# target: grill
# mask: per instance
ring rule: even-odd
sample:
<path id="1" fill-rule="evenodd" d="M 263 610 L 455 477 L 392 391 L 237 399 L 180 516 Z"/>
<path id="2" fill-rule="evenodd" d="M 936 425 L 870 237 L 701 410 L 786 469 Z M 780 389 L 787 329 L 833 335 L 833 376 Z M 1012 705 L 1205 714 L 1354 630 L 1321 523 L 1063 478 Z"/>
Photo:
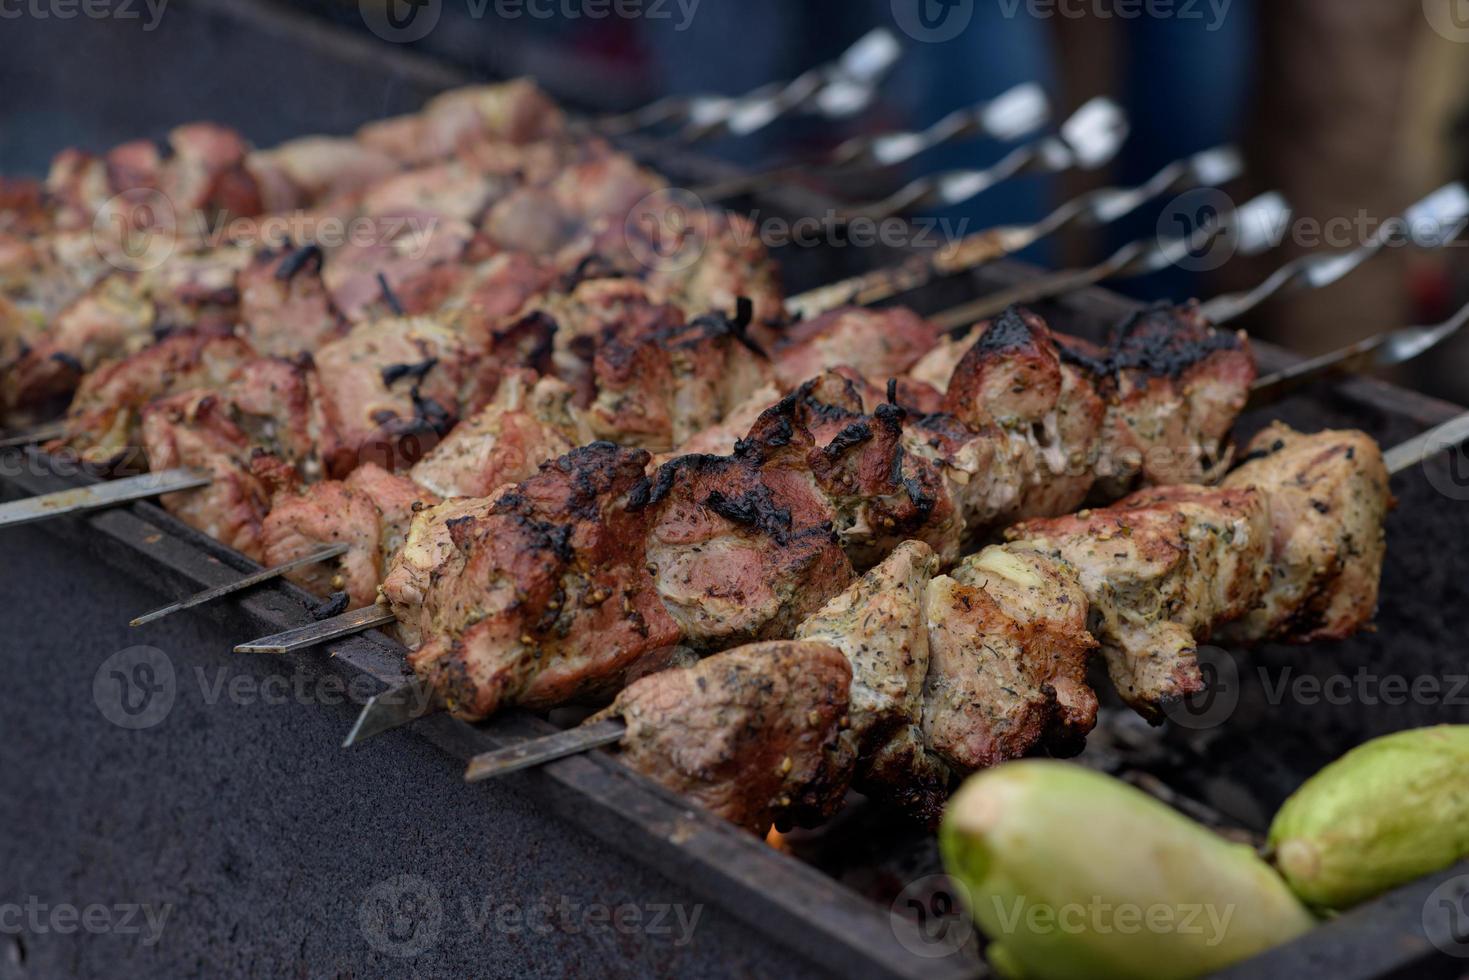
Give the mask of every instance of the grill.
<path id="1" fill-rule="evenodd" d="M 441 715 L 348 754 L 337 747 L 362 699 L 402 679 L 402 648 L 372 632 L 287 660 L 229 654 L 232 643 L 304 623 L 316 599 L 282 583 L 132 632 L 125 621 L 158 600 L 220 583 L 251 565 L 148 503 L 7 532 L 9 622 L 2 648 L 11 678 L 0 701 L 6 723 L 0 758 L 9 791 L 0 795 L 5 902 L 172 906 L 156 943 L 54 931 L 0 935 L 0 976 L 318 972 L 328 963 L 342 976 L 408 968 L 430 975 L 731 975 L 943 977 L 983 976 L 978 940 L 948 908 L 932 836 L 860 802 L 822 830 L 790 833 L 775 848 L 703 813 L 602 753 L 570 758 L 488 787 L 462 785 L 462 762 L 475 754 L 553 730 L 550 722 L 516 711 L 474 728 Z M 1462 629 L 1453 618 L 1469 561 L 1453 543 L 1469 539 L 1469 481 L 1449 457 L 1398 481 L 1377 631 L 1346 642 L 1218 655 L 1228 719 L 1213 727 L 1150 729 L 1108 708 L 1084 759 L 1149 786 L 1229 826 L 1259 833 L 1280 801 L 1320 766 L 1366 738 L 1405 727 L 1469 719 L 1469 687 L 1460 692 Z M 99 143 L 157 129 L 171 117 L 165 87 L 205 64 L 217 115 L 264 142 L 311 130 L 343 130 L 384 113 L 407 110 L 459 77 L 453 69 L 368 45 L 261 4 L 192 3 L 149 40 L 149 73 L 119 76 L 106 130 L 65 137 Z M 1425 900 L 1463 866 L 1400 889 L 1232 971 L 1241 976 L 1456 977 L 1462 964 L 1436 951 L 1424 930 L 1450 927 L 1451 910 Z M 1458 408 L 1366 377 L 1309 391 L 1269 410 L 1294 426 L 1358 426 L 1389 445 L 1457 414 Z M 171 671 L 153 675 L 172 705 L 161 723 L 129 732 L 108 715 L 108 657 L 141 644 L 162 650 Z M 792 292 L 902 257 L 884 249 L 788 249 L 778 253 Z M 1037 308 L 1060 329 L 1094 338 L 1137 306 L 1115 294 L 1089 288 Z M 904 298 L 925 313 L 1037 276 L 1035 268 L 1003 261 Z M 85 483 L 44 456 L 10 451 L 0 478 L 7 499 Z M 1361 676 L 1439 679 L 1439 699 L 1373 704 L 1328 693 Z M 628 145 L 675 180 L 697 184 L 731 176 L 729 168 L 653 142 Z M 793 186 L 733 203 L 787 218 L 827 211 L 831 202 Z M 62 33 L 42 25 L 25 57 L 43 64 Z M 1258 344 L 1262 371 L 1293 363 L 1287 351 Z M 86 24 L 99 53 L 118 26 Z M 1243 435 L 1269 420 L 1257 412 L 1241 419 Z M 136 74 L 137 58 L 115 67 Z"/>

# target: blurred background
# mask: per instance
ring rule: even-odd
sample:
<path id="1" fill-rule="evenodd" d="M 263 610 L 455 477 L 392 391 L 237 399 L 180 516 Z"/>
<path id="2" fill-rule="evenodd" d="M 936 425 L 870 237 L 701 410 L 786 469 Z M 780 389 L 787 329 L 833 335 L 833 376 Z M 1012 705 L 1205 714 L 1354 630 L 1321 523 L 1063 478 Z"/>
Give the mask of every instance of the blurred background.
<path id="1" fill-rule="evenodd" d="M 1110 95 L 1129 111 L 1133 135 L 1113 163 L 1092 173 L 1018 179 L 947 213 L 969 228 L 1036 219 L 1057 202 L 1088 187 L 1142 182 L 1170 160 L 1232 140 L 1246 152 L 1247 176 L 1227 189 L 1236 202 L 1267 188 L 1282 191 L 1300 218 L 1351 222 L 1353 241 L 1436 186 L 1465 174 L 1469 124 L 1469 3 L 1464 0 L 471 0 L 232 0 L 227 9 L 262 29 L 246 37 L 217 16 L 224 0 L 0 0 L 0 171 L 41 175 L 53 153 L 68 144 L 99 148 L 200 117 L 235 126 L 262 145 L 307 132 L 346 132 L 371 116 L 410 110 L 454 72 L 484 79 L 529 74 L 570 107 L 590 112 L 628 109 L 669 93 L 739 93 L 836 57 L 866 30 L 886 25 L 904 42 L 906 52 L 872 106 L 849 121 L 779 124 L 750 139 L 714 141 L 707 151 L 748 166 L 799 157 L 859 132 L 919 127 L 1023 81 L 1038 81 L 1052 97 L 1055 120 L 1095 95 Z M 1389 327 L 1440 320 L 1469 297 L 1463 247 L 1433 251 L 1395 248 L 1332 289 L 1271 303 L 1248 321 L 1251 331 L 1305 353 L 1320 352 Z M 1280 249 L 1207 272 L 1172 270 L 1116 285 L 1138 297 L 1179 299 L 1253 285 L 1291 254 L 1322 246 L 1309 236 L 1287 236 Z M 332 78 L 313 71 L 306 36 L 315 24 L 394 53 L 394 64 L 366 77 Z M 1155 234 L 1165 201 L 1099 233 L 1067 235 L 1025 256 L 1053 266 L 1085 263 L 1125 241 Z M 1399 375 L 1404 382 L 1457 401 L 1469 401 L 1469 344 L 1462 343 Z M 918 173 L 993 163 L 1007 147 L 968 141 L 923 155 L 901 172 L 881 175 L 889 188 Z M 386 41 L 369 26 L 391 10 L 388 3 L 434 19 L 432 29 L 412 40 Z M 112 16 L 86 16 L 88 2 Z M 404 72 L 402 54 L 423 70 Z"/>

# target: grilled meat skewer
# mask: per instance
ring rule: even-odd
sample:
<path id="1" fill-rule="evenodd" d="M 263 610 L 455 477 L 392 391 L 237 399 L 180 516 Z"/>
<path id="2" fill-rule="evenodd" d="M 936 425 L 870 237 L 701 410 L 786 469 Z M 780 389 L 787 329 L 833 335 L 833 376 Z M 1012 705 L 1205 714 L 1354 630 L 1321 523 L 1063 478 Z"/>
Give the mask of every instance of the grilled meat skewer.
<path id="1" fill-rule="evenodd" d="M 1202 688 L 1193 659 L 1193 646 L 1214 634 L 1237 642 L 1303 642 L 1347 636 L 1365 626 L 1374 614 L 1389 496 L 1383 453 L 1368 436 L 1351 430 L 1304 435 L 1278 423 L 1257 435 L 1246 461 L 1220 487 L 1178 486 L 1141 491 L 1106 509 L 1023 523 L 1006 531 L 1007 542 L 970 555 L 948 576 L 937 575 L 934 552 L 921 542 L 909 542 L 801 625 L 796 636 L 841 650 L 851 665 L 849 736 L 855 742 L 854 785 L 933 823 L 956 776 L 1023 754 L 1042 743 L 1076 750 L 1095 719 L 1096 699 L 1084 680 L 1085 659 L 1100 646 L 1125 697 L 1151 710 Z M 698 708 L 683 718 L 675 701 L 660 715 L 662 752 L 624 751 L 623 760 L 673 790 L 685 790 L 677 747 L 689 743 L 688 729 L 700 732 L 699 743 L 717 744 L 736 734 L 710 730 Z M 740 780 L 765 773 L 716 774 L 694 784 L 693 798 L 732 820 L 742 812 L 731 800 L 757 803 L 766 797 L 756 782 L 746 797 Z M 513 759 L 542 757 L 533 743 L 473 760 L 466 777 L 477 779 L 522 767 Z M 583 745 L 607 744 L 616 733 L 602 724 Z M 669 689 L 685 684 L 687 671 L 670 670 Z M 1151 679 L 1151 702 L 1139 703 L 1143 679 Z M 567 754 L 577 739 L 567 732 L 556 755 Z M 623 692 L 657 685 L 659 674 Z M 618 715 L 617 705 L 598 718 Z"/>

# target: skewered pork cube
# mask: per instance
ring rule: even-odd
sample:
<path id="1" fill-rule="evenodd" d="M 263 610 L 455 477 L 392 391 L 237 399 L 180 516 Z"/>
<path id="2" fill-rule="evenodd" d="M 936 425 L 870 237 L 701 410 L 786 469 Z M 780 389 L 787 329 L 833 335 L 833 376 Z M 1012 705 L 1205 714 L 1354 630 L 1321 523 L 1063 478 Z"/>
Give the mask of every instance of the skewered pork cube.
<path id="1" fill-rule="evenodd" d="M 245 162 L 246 169 L 254 179 L 259 192 L 263 213 L 276 213 L 296 210 L 331 200 L 355 195 L 399 170 L 400 162 L 382 151 L 348 138 L 321 136 L 308 136 L 283 143 L 271 149 L 252 151 Z"/>
<path id="2" fill-rule="evenodd" d="M 850 307 L 843 307 L 789 327 L 777 341 L 772 351 L 780 384 L 788 391 L 824 371 L 841 366 L 849 367 L 862 376 L 882 380 L 908 372 L 917 360 L 934 346 L 940 335 L 936 326 L 906 308 L 876 310 Z"/>
<path id="3" fill-rule="evenodd" d="M 313 356 L 319 405 L 330 430 L 340 442 L 328 454 L 328 475 L 343 475 L 362 462 L 373 461 L 390 470 L 406 468 L 427 453 L 457 421 L 462 406 L 474 407 L 494 388 L 495 378 L 481 377 L 480 364 L 457 333 L 433 319 L 421 317 L 387 319 L 358 325 L 347 335 L 320 348 Z"/>
<path id="4" fill-rule="evenodd" d="M 240 304 L 238 333 L 258 352 L 267 356 L 290 357 L 314 351 L 346 333 L 346 325 L 334 306 L 322 280 L 323 253 L 317 246 L 304 246 L 298 249 L 267 250 L 259 254 L 238 276 Z"/>
<path id="5" fill-rule="evenodd" d="M 334 543 L 347 543 L 350 549 L 333 562 L 300 567 L 287 574 L 288 579 L 319 595 L 345 590 L 353 609 L 374 603 L 389 560 L 401 548 L 415 513 L 438 502 L 434 496 L 412 481 L 368 463 L 354 470 L 344 481 L 327 480 L 291 491 L 277 493 L 263 523 L 261 537 L 265 564 L 274 565 L 297 559 Z"/>
<path id="6" fill-rule="evenodd" d="M 688 642 L 697 647 L 714 647 L 766 638 L 790 636 L 799 622 L 847 585 L 854 573 L 835 536 L 833 509 L 811 475 L 807 454 L 813 449 L 809 434 L 795 428 L 786 416 L 774 410 L 765 414 L 731 457 L 681 456 L 658 469 L 646 507 L 657 512 L 647 540 L 646 562 L 662 602 Z"/>
<path id="7" fill-rule="evenodd" d="M 408 475 L 414 482 L 441 497 L 485 497 L 503 485 L 533 477 L 541 463 L 558 457 L 593 440 L 580 414 L 570 404 L 572 391 L 553 377 L 537 380 L 527 372 L 514 372 L 502 382 L 495 401 L 456 426 L 445 439 L 413 466 Z"/>
<path id="8" fill-rule="evenodd" d="M 659 783 L 757 835 L 764 835 L 772 825 L 810 825 L 829 819 L 844 799 L 855 756 L 851 738 L 844 730 L 851 673 L 845 658 L 834 648 L 821 643 L 783 641 L 754 644 L 713 656 L 692 666 L 645 676 L 623 691 L 605 715 L 623 718 L 628 728 L 619 744 L 621 759 Z"/>
<path id="9" fill-rule="evenodd" d="M 336 308 L 350 321 L 361 322 L 395 312 L 391 301 L 384 296 L 383 280 L 404 313 L 413 314 L 433 310 L 460 286 L 466 274 L 462 262 L 476 236 L 472 225 L 428 210 L 399 210 L 373 216 L 373 234 L 346 243 L 329 256 L 322 276 Z"/>
<path id="10" fill-rule="evenodd" d="M 418 113 L 370 123 L 357 132 L 357 141 L 406 163 L 417 163 L 441 158 L 485 140 L 522 144 L 556 134 L 564 129 L 564 117 L 559 108 L 530 81 L 519 79 L 504 83 L 451 90 L 434 98 Z"/>
<path id="11" fill-rule="evenodd" d="M 1041 743 L 1054 753 L 1078 752 L 1096 720 L 1097 698 L 1086 682 L 1086 664 L 1097 643 L 1087 630 L 1088 603 L 1074 570 L 1061 561 L 1026 549 L 992 546 L 964 560 L 950 576 L 936 577 L 928 588 L 925 613 L 929 631 L 930 665 L 924 689 L 923 727 L 928 746 L 962 774 L 1022 756 Z"/>
<path id="12" fill-rule="evenodd" d="M 1296 642 L 1344 638 L 1363 628 L 1374 617 L 1385 545 L 1385 518 L 1392 501 L 1380 447 L 1360 431 L 1326 431 L 1306 436 L 1276 422 L 1254 437 L 1244 463 L 1224 480 L 1224 487 L 1256 489 L 1269 495 L 1273 537 L 1270 549 L 1270 581 L 1261 604 L 1222 632 L 1227 639 L 1246 641 L 1285 640 Z"/>
<path id="13" fill-rule="evenodd" d="M 926 823 L 936 822 L 946 798 L 951 773 L 946 763 L 928 749 L 921 725 L 924 707 L 924 684 L 930 661 L 925 595 L 939 563 L 931 548 L 917 541 L 900 545 L 891 555 L 802 623 L 795 634 L 797 639 L 826 643 L 842 651 L 852 668 L 850 724 L 859 752 L 854 781 L 857 790 L 888 799 Z"/>
<path id="14" fill-rule="evenodd" d="M 320 472 L 317 446 L 322 442 L 321 421 L 309 397 L 305 372 L 297 365 L 275 359 L 257 359 L 246 364 L 223 391 L 195 389 L 152 402 L 142 410 L 142 437 L 149 468 L 156 471 L 176 467 L 193 467 L 211 474 L 213 481 L 208 487 L 163 496 L 163 506 L 183 521 L 257 560 L 262 557 L 261 526 L 268 510 L 273 485 L 291 479 L 294 474 Z"/>
<path id="15" fill-rule="evenodd" d="M 1143 490 L 1106 509 L 1022 523 L 1005 532 L 1014 550 L 1026 549 L 1069 562 L 1076 570 L 1091 607 L 1094 634 L 1100 642 L 1113 681 L 1124 699 L 1148 719 L 1159 721 L 1166 706 L 1205 688 L 1196 658 L 1196 646 L 1224 623 L 1242 617 L 1257 605 L 1269 582 L 1271 540 L 1269 498 L 1254 489 L 1219 489 L 1182 485 Z"/>
<path id="16" fill-rule="evenodd" d="M 500 492 L 486 516 L 460 518 L 448 526 L 461 569 L 456 575 L 432 576 L 415 618 L 431 626 L 428 641 L 409 656 L 411 666 L 440 690 L 450 711 L 467 719 L 483 718 L 511 702 L 534 708 L 608 696 L 622 687 L 627 673 L 652 658 L 667 660 L 681 632 L 661 604 L 642 556 L 648 521 L 647 453 L 595 442 L 543 466 L 535 477 Z"/>
<path id="17" fill-rule="evenodd" d="M 66 417 L 66 434 L 45 447 L 53 453 L 67 449 L 99 467 L 118 462 L 128 465 L 140 461 L 125 459 L 130 449 L 141 447 L 139 426 L 143 407 L 156 399 L 194 388 L 217 389 L 227 384 L 245 364 L 257 356 L 250 346 L 238 339 L 191 331 L 173 334 L 131 356 L 105 363 L 83 377 Z"/>

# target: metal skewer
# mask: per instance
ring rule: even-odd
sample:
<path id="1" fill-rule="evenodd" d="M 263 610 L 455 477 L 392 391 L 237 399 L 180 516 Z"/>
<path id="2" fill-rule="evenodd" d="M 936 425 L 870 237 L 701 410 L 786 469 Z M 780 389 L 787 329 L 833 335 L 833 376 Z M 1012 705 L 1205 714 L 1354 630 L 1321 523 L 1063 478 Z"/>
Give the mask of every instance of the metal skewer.
<path id="1" fill-rule="evenodd" d="M 1218 296 L 1202 304 L 1202 312 L 1216 324 L 1237 319 L 1273 297 L 1307 289 L 1318 289 L 1338 281 L 1392 244 L 1396 236 L 1392 221 L 1387 221 L 1361 246 L 1345 253 L 1306 255 L 1283 266 L 1252 290 Z M 1469 191 L 1463 184 L 1456 182 L 1444 186 L 1404 211 L 1398 219 L 1409 232 L 1411 241 L 1423 248 L 1442 247 L 1455 239 L 1469 221 Z M 1424 236 L 1412 235 L 1414 227 L 1426 225 L 1435 230 Z"/>
<path id="2" fill-rule="evenodd" d="M 437 692 L 421 678 L 415 677 L 405 683 L 368 699 L 342 746 L 347 748 L 383 732 L 399 727 L 427 714 L 437 707 Z"/>
<path id="3" fill-rule="evenodd" d="M 1192 187 L 1218 186 L 1234 179 L 1244 171 L 1238 149 L 1227 144 L 1171 163 L 1146 182 L 1133 188 L 1101 188 L 1073 198 L 1039 221 L 1027 226 L 1003 226 L 979 232 L 899 265 L 844 279 L 789 298 L 785 309 L 794 317 L 808 318 L 844 305 L 870 305 L 924 286 L 933 281 L 981 266 L 985 263 L 1017 253 L 1071 225 L 1101 226 L 1122 218 L 1158 196 Z"/>
<path id="4" fill-rule="evenodd" d="M 1397 475 L 1421 465 L 1446 450 L 1457 448 L 1469 440 L 1469 411 L 1458 416 L 1426 432 L 1412 438 L 1385 452 L 1384 462 L 1390 474 Z"/>
<path id="5" fill-rule="evenodd" d="M 1302 362 L 1257 380 L 1251 391 L 1248 409 L 1270 404 L 1316 381 L 1399 365 L 1415 359 L 1461 331 L 1469 319 L 1469 304 L 1437 326 L 1412 326 L 1377 334 L 1338 350 Z"/>
<path id="6" fill-rule="evenodd" d="M 397 621 L 392 612 L 385 604 L 379 603 L 233 647 L 235 653 L 263 653 L 282 654 L 304 649 L 331 640 Z"/>
<path id="7" fill-rule="evenodd" d="M 830 118 L 844 118 L 866 107 L 877 85 L 901 56 L 902 48 L 893 33 L 881 27 L 861 37 L 837 61 L 813 68 L 788 82 L 765 84 L 741 96 L 700 95 L 667 97 L 630 113 L 604 117 L 590 122 L 593 129 L 610 136 L 625 135 L 658 126 L 680 125 L 679 139 L 692 142 L 725 133 L 738 136 L 749 135 L 790 113 L 811 110 Z"/>
<path id="8" fill-rule="evenodd" d="M 1056 173 L 1072 169 L 1095 169 L 1110 161 L 1127 138 L 1130 128 L 1126 115 L 1117 104 L 1106 98 L 1095 98 L 1082 106 L 1061 125 L 1059 133 L 1019 147 L 988 168 L 955 170 L 919 178 L 882 200 L 843 212 L 842 217 L 848 221 L 858 218 L 880 220 L 913 208 L 952 206 L 968 200 L 1010 178 L 1023 173 Z"/>
<path id="9" fill-rule="evenodd" d="M 466 782 L 476 782 L 505 775 L 509 773 L 533 767 L 619 741 L 626 730 L 626 725 L 619 719 L 605 719 L 538 738 L 525 740 L 519 744 L 473 757 L 467 767 L 464 777 Z"/>
<path id="10" fill-rule="evenodd" d="M 1290 207 L 1279 194 L 1271 192 L 1258 197 L 1183 236 L 1140 239 L 1129 243 L 1095 266 L 1047 275 L 983 297 L 930 319 L 944 330 L 958 330 L 997 314 L 1014 305 L 1031 303 L 1065 294 L 1110 279 L 1143 275 L 1163 269 L 1208 246 L 1227 231 L 1238 235 L 1237 251 L 1246 255 L 1262 253 L 1273 244 L 1267 230 L 1282 225 L 1290 216 Z"/>
<path id="11" fill-rule="evenodd" d="M 84 512 L 179 491 L 202 487 L 212 483 L 212 477 L 204 472 L 187 469 L 172 469 L 88 486 L 43 494 L 21 500 L 0 504 L 0 527 L 12 526 L 69 514 Z"/>
<path id="12" fill-rule="evenodd" d="M 841 144 L 823 157 L 798 163 L 790 163 L 737 175 L 725 180 L 695 188 L 692 192 L 704 201 L 719 200 L 754 191 L 805 175 L 814 169 L 827 176 L 898 165 L 939 146 L 964 139 L 983 137 L 1004 141 L 1015 140 L 1034 132 L 1050 119 L 1050 104 L 1043 91 L 1036 83 L 1023 83 L 987 101 L 953 112 L 924 130 L 884 133 L 854 137 Z"/>
<path id="13" fill-rule="evenodd" d="M 4 434 L 0 439 L 0 448 L 7 448 L 34 444 L 61 437 L 66 433 L 65 420 L 56 420 L 21 430 L 17 430 Z"/>
<path id="14" fill-rule="evenodd" d="M 186 609 L 193 608 L 275 578 L 299 567 L 326 561 L 346 553 L 349 547 L 345 544 L 337 544 L 302 557 L 248 575 L 236 581 L 205 590 L 142 615 L 130 621 L 130 626 L 137 627 Z"/>

